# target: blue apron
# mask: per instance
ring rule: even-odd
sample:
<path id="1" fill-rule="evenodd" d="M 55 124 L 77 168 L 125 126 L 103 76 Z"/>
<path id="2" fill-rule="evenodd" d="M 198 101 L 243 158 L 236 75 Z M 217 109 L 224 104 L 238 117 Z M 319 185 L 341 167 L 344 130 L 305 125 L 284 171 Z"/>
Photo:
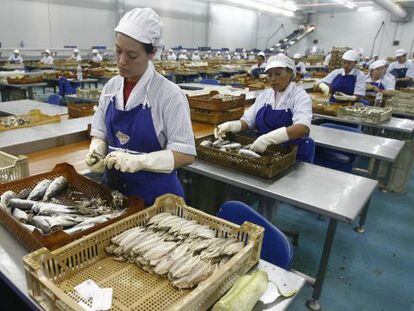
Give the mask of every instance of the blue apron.
<path id="1" fill-rule="evenodd" d="M 290 109 L 273 110 L 270 104 L 266 104 L 257 113 L 255 121 L 256 127 L 261 135 L 277 129 L 283 127 L 287 127 L 293 124 L 293 115 Z M 298 146 L 297 155 L 297 160 L 312 163 L 314 156 L 314 143 L 312 139 L 308 137 L 309 138 L 301 138 L 284 143 L 283 146 L 288 146 L 293 144 Z"/>
<path id="2" fill-rule="evenodd" d="M 116 107 L 116 98 L 113 97 L 108 107 L 105 118 L 107 134 L 108 148 L 110 152 L 119 148 L 126 150 L 131 153 L 149 153 L 162 150 L 155 131 L 151 114 L 151 108 L 142 104 L 128 111 L 118 110 Z M 134 173 L 124 173 L 115 169 L 106 169 L 104 176 L 104 183 L 111 188 L 119 191 L 127 196 L 134 195 L 141 197 L 147 206 L 152 205 L 157 197 L 164 194 L 169 193 L 184 197 L 184 192 L 181 184 L 178 178 L 176 170 L 168 174 L 141 171 Z"/>
<path id="3" fill-rule="evenodd" d="M 380 89 L 381 90 L 385 90 L 385 88 L 382 82 L 369 82 L 371 85 L 376 87 Z"/>
<path id="4" fill-rule="evenodd" d="M 356 82 L 356 75 L 344 75 L 338 74 L 334 79 L 331 84 L 332 95 L 329 100 L 330 103 L 334 103 L 339 102 L 332 96 L 336 92 L 341 92 L 348 95 L 354 95 L 355 86 Z M 369 101 L 364 99 L 359 99 L 359 102 L 361 102 L 365 105 L 369 105 Z"/>
<path id="5" fill-rule="evenodd" d="M 394 68 L 391 72 L 395 77 L 396 79 L 400 78 L 404 78 L 406 77 L 407 69 L 409 68 L 398 68 L 400 69 Z M 413 86 L 413 81 L 396 81 L 396 88 L 404 88 Z"/>
<path id="6" fill-rule="evenodd" d="M 259 77 L 261 73 L 262 75 L 263 73 L 265 68 L 256 68 L 252 70 L 252 76 L 255 78 Z"/>

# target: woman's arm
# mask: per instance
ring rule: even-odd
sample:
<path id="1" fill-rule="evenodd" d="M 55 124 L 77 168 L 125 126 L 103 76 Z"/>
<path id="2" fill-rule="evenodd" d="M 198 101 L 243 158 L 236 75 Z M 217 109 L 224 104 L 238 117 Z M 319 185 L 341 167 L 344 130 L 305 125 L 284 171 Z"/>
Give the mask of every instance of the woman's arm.
<path id="1" fill-rule="evenodd" d="M 186 154 L 179 152 L 175 151 L 171 151 L 173 152 L 174 160 L 174 167 L 175 169 L 179 168 L 183 166 L 189 165 L 193 163 L 195 159 L 195 156 Z"/>

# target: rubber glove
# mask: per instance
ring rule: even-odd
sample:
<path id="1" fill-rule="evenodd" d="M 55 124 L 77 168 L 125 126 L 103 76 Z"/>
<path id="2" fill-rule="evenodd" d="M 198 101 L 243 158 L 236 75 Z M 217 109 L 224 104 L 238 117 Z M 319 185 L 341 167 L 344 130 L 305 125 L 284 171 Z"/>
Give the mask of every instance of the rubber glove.
<path id="1" fill-rule="evenodd" d="M 85 162 L 90 170 L 91 171 L 95 173 L 101 174 L 104 172 L 105 168 L 105 164 L 104 160 L 107 153 L 107 144 L 105 141 L 101 139 L 96 137 L 92 137 L 92 138 L 87 155 L 86 154 Z"/>
<path id="2" fill-rule="evenodd" d="M 240 120 L 236 120 L 238 121 L 231 121 L 223 123 L 217 126 L 214 131 L 214 135 L 216 139 L 222 139 L 227 135 L 224 135 L 228 132 L 236 133 L 241 131 L 242 127 L 242 124 Z"/>
<path id="3" fill-rule="evenodd" d="M 327 84 L 323 83 L 319 83 L 318 87 L 319 85 L 319 87 L 322 91 L 324 95 L 325 96 L 327 97 L 328 96 L 330 91 L 330 87 Z"/>
<path id="4" fill-rule="evenodd" d="M 108 154 L 105 159 L 106 165 L 108 169 L 114 168 L 123 172 L 134 173 L 142 170 L 154 172 L 159 173 L 171 173 L 174 168 L 174 156 L 172 151 L 168 150 L 163 150 L 159 151 L 153 152 L 146 154 L 131 154 L 126 152 L 120 151 L 114 151 Z"/>
<path id="5" fill-rule="evenodd" d="M 256 139 L 253 143 L 250 148 L 250 150 L 260 153 L 262 153 L 266 150 L 269 145 L 275 145 L 283 143 L 290 140 L 287 131 L 286 127 L 281 127 L 266 134 L 262 135 Z"/>
<path id="6" fill-rule="evenodd" d="M 335 94 L 333 96 L 336 100 L 341 101 L 352 101 L 352 102 L 357 100 L 357 97 L 354 95 L 348 95 L 341 92 L 335 92 Z"/>

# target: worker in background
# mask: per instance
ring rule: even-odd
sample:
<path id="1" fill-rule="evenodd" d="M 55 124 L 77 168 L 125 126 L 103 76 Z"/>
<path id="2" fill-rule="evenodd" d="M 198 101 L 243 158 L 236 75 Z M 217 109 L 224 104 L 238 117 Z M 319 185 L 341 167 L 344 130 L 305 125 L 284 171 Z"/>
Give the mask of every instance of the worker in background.
<path id="1" fill-rule="evenodd" d="M 337 102 L 350 101 L 348 102 L 363 101 L 361 97 L 365 96 L 366 84 L 366 78 L 363 72 L 359 69 L 355 68 L 359 57 L 357 52 L 354 50 L 347 50 L 342 57 L 343 68 L 334 70 L 321 80 L 319 87 L 321 89 L 325 96 L 327 96 L 331 93 L 332 95 L 329 100 L 331 102 Z"/>
<path id="2" fill-rule="evenodd" d="M 331 60 L 332 55 L 331 52 L 331 50 L 326 56 L 324 59 L 323 65 L 327 67 L 328 67 Z"/>
<path id="3" fill-rule="evenodd" d="M 92 52 L 93 56 L 92 57 L 92 62 L 96 63 L 98 64 L 102 62 L 102 57 L 97 49 L 93 49 Z"/>
<path id="4" fill-rule="evenodd" d="M 168 62 L 169 61 L 175 61 L 177 60 L 177 56 L 176 55 L 172 49 L 169 49 L 167 57 Z"/>
<path id="5" fill-rule="evenodd" d="M 235 52 L 233 58 L 233 60 L 241 60 L 240 54 L 237 52 Z"/>
<path id="6" fill-rule="evenodd" d="M 256 59 L 257 63 L 251 66 L 251 67 L 248 73 L 249 73 L 252 77 L 257 78 L 263 73 L 266 67 L 265 58 L 265 53 L 261 51 L 257 54 Z"/>
<path id="7" fill-rule="evenodd" d="M 298 146 L 297 159 L 303 161 L 311 162 L 314 154 L 314 144 L 312 139 L 308 138 L 312 117 L 312 101 L 310 95 L 307 93 L 293 81 L 296 75 L 296 67 L 294 61 L 280 52 L 279 54 L 270 58 L 265 69 L 271 88 L 265 90 L 256 98 L 255 102 L 244 114 L 240 120 L 227 122 L 219 125 L 214 131 L 215 137 L 223 139 L 228 132 L 235 133 L 248 130 L 257 129 L 260 136 L 255 140 L 250 149 L 255 152 L 262 153 L 271 145 L 277 145 L 281 144 L 288 145 L 293 144 Z"/>
<path id="8" fill-rule="evenodd" d="M 157 49 L 161 47 L 161 22 L 158 15 L 150 8 L 136 8 L 126 13 L 121 19 L 115 30 L 116 60 L 119 74 L 107 82 L 103 89 L 98 108 L 93 117 L 91 132 L 92 140 L 85 161 L 91 171 L 104 174 L 104 183 L 112 189 L 117 190 L 127 196 L 134 195 L 141 197 L 147 206 L 154 203 L 155 198 L 166 193 L 184 196 L 183 188 L 178 178 L 176 169 L 192 163 L 196 153 L 190 115 L 189 104 L 185 95 L 179 87 L 156 72 L 151 61 Z"/>
<path id="9" fill-rule="evenodd" d="M 252 51 L 251 51 L 248 56 L 248 61 L 254 61 L 256 58 L 255 53 Z"/>
<path id="10" fill-rule="evenodd" d="M 368 76 L 366 81 L 367 85 L 367 90 L 377 92 L 387 90 L 395 90 L 395 79 L 386 76 L 386 68 L 387 60 L 378 60 L 374 62 L 369 66 L 369 71 Z"/>
<path id="11" fill-rule="evenodd" d="M 191 60 L 194 61 L 201 61 L 201 58 L 200 58 L 198 50 L 197 50 L 195 51 L 194 51 L 191 57 Z"/>
<path id="12" fill-rule="evenodd" d="M 223 54 L 222 56 L 221 51 L 217 51 L 216 55 L 214 56 L 217 58 L 222 59 L 223 58 Z"/>
<path id="13" fill-rule="evenodd" d="M 21 55 L 20 56 L 20 51 L 17 49 L 16 48 L 13 52 L 13 56 L 12 54 L 8 59 L 8 62 L 12 64 L 21 64 L 23 63 L 23 59 Z"/>
<path id="14" fill-rule="evenodd" d="M 212 58 L 211 50 L 207 51 L 203 56 L 203 60 L 208 60 Z"/>
<path id="15" fill-rule="evenodd" d="M 368 69 L 371 63 L 370 58 L 368 56 L 364 57 L 364 60 L 359 63 L 359 66 L 364 69 Z"/>
<path id="16" fill-rule="evenodd" d="M 79 49 L 76 48 L 73 50 L 73 54 L 66 60 L 70 61 L 72 60 L 77 62 L 81 62 L 82 58 L 79 53 Z"/>
<path id="17" fill-rule="evenodd" d="M 247 60 L 248 56 L 247 57 L 246 49 L 243 48 L 241 53 L 241 57 L 243 60 Z"/>
<path id="18" fill-rule="evenodd" d="M 296 73 L 302 75 L 302 76 L 306 74 L 307 73 L 306 69 L 306 65 L 301 61 L 301 54 L 297 53 L 293 55 L 293 57 L 296 67 Z"/>
<path id="19" fill-rule="evenodd" d="M 228 61 L 232 61 L 230 60 L 232 59 L 229 51 L 227 49 L 224 56 L 224 60 Z"/>
<path id="20" fill-rule="evenodd" d="M 42 53 L 43 56 L 42 59 L 38 62 L 45 65 L 53 65 L 54 61 L 53 57 L 51 55 L 51 51 L 49 49 L 45 49 Z"/>
<path id="21" fill-rule="evenodd" d="M 398 49 L 395 53 L 396 61 L 390 64 L 389 69 L 388 67 L 388 72 L 395 76 L 396 80 L 396 89 L 410 87 L 414 86 L 414 64 L 407 61 L 407 51 L 403 49 Z"/>
<path id="22" fill-rule="evenodd" d="M 187 51 L 184 49 L 180 51 L 178 58 L 179 61 L 184 61 L 188 60 Z"/>

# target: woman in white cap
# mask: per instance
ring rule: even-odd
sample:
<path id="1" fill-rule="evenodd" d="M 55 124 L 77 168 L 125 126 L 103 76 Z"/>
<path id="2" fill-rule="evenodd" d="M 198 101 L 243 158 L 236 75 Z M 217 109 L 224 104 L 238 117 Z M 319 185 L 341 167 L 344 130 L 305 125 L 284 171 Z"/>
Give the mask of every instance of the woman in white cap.
<path id="1" fill-rule="evenodd" d="M 169 49 L 167 57 L 168 62 L 169 61 L 175 61 L 177 60 L 177 56 L 176 55 L 172 49 Z"/>
<path id="2" fill-rule="evenodd" d="M 374 62 L 369 66 L 369 73 L 366 81 L 367 85 L 367 89 L 369 89 L 373 91 L 378 92 L 386 90 L 395 90 L 395 79 L 391 79 L 385 76 L 386 72 L 386 60 L 378 60 Z"/>
<path id="3" fill-rule="evenodd" d="M 82 58 L 79 53 L 79 49 L 75 48 L 73 51 L 73 54 L 67 59 L 68 61 L 72 60 L 77 62 L 81 62 Z"/>
<path id="4" fill-rule="evenodd" d="M 49 49 L 45 49 L 42 53 L 43 56 L 42 59 L 38 62 L 45 65 L 53 65 L 54 61 L 53 57 L 51 55 L 51 51 Z"/>
<path id="5" fill-rule="evenodd" d="M 184 61 L 188 60 L 187 52 L 188 51 L 184 49 L 180 51 L 178 58 L 179 61 Z"/>
<path id="6" fill-rule="evenodd" d="M 198 50 L 197 50 L 195 51 L 194 51 L 191 57 L 191 60 L 194 61 L 201 61 L 201 58 L 200 58 Z"/>
<path id="7" fill-rule="evenodd" d="M 225 51 L 224 60 L 229 61 L 231 61 L 232 58 L 230 52 L 227 50 Z"/>
<path id="8" fill-rule="evenodd" d="M 363 72 L 356 68 L 355 69 L 359 56 L 357 52 L 353 50 L 348 50 L 342 55 L 343 68 L 334 70 L 321 80 L 319 87 L 327 97 L 331 92 L 330 102 L 350 101 L 354 102 L 358 100 L 363 101 L 361 97 L 365 96 L 366 84 L 366 78 Z"/>
<path id="9" fill-rule="evenodd" d="M 91 60 L 92 60 L 93 63 L 100 64 L 102 61 L 102 57 L 97 49 L 93 49 L 92 52 L 93 55 Z"/>
<path id="10" fill-rule="evenodd" d="M 256 57 L 257 63 L 251 66 L 251 67 L 248 73 L 253 77 L 256 78 L 260 76 L 264 72 L 266 67 L 265 58 L 265 53 L 261 51 L 261 52 L 258 53 Z"/>
<path id="11" fill-rule="evenodd" d="M 184 192 L 177 175 L 176 169 L 193 162 L 196 153 L 190 117 L 188 100 L 179 87 L 156 72 L 151 60 L 154 56 L 157 48 L 161 46 L 161 22 L 158 15 L 150 8 L 137 8 L 124 14 L 115 30 L 116 59 L 119 75 L 111 79 L 103 88 L 98 108 L 93 117 L 91 133 L 92 139 L 86 159 L 86 163 L 93 172 L 101 173 L 105 170 L 104 183 L 108 186 L 121 192 L 125 195 L 139 195 L 147 205 L 151 205 L 158 196 L 167 193 L 183 196 Z"/>
<path id="12" fill-rule="evenodd" d="M 398 61 L 391 63 L 388 69 L 388 72 L 395 76 L 396 80 L 396 88 L 403 88 L 410 87 L 414 86 L 414 64 L 407 61 L 407 52 L 403 49 L 399 49 L 395 52 L 395 56 Z"/>
<path id="13" fill-rule="evenodd" d="M 233 58 L 233 60 L 241 60 L 241 57 L 239 53 L 237 52 L 235 52 Z"/>
<path id="14" fill-rule="evenodd" d="M 12 54 L 8 59 L 8 62 L 14 64 L 21 64 L 23 63 L 23 59 L 20 54 L 20 51 L 17 49 L 16 48 L 13 52 L 13 56 Z"/>
<path id="15" fill-rule="evenodd" d="M 202 60 L 208 60 L 212 58 L 211 50 L 208 50 L 210 51 L 206 51 L 208 52 L 204 54 L 202 58 L 204 59 Z"/>
<path id="16" fill-rule="evenodd" d="M 260 135 L 254 142 L 250 148 L 252 150 L 259 153 L 263 153 L 269 145 L 286 144 L 294 144 L 298 146 L 297 159 L 303 161 L 312 162 L 314 153 L 314 144 L 312 139 L 308 138 L 310 125 L 312 118 L 312 101 L 310 95 L 307 93 L 293 81 L 296 74 L 295 64 L 293 60 L 281 53 L 270 58 L 265 69 L 271 88 L 264 90 L 257 98 L 255 102 L 244 114 L 240 120 L 227 122 L 220 125 L 215 129 L 215 136 L 218 138 L 224 138 L 226 133 L 230 132 L 235 133 L 252 129 L 257 129 Z"/>
<path id="17" fill-rule="evenodd" d="M 295 63 L 296 69 L 296 73 L 299 74 L 303 75 L 307 73 L 306 69 L 306 65 L 301 61 L 301 54 L 297 53 L 295 55 L 294 53 L 293 59 Z"/>

